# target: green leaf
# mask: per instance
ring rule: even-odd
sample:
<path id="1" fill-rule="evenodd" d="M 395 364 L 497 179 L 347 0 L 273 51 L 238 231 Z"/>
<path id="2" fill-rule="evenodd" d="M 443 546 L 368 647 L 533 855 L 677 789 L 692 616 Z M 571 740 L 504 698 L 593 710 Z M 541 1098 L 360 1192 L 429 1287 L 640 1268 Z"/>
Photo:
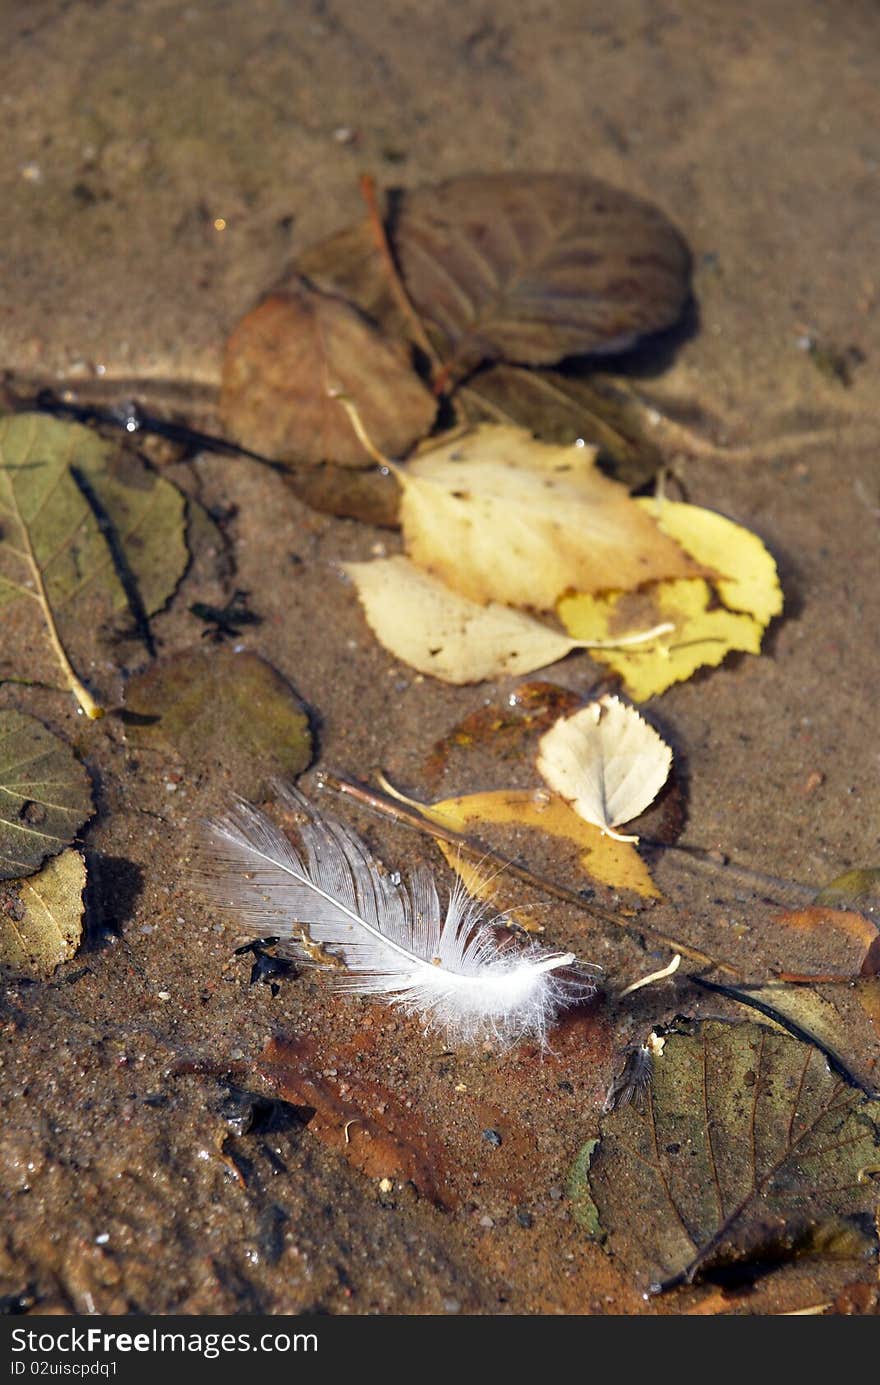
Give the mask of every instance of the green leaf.
<path id="1" fill-rule="evenodd" d="M 654 1081 L 641 1104 L 620 1107 L 603 1118 L 600 1143 L 592 1153 L 588 1180 L 610 1251 L 656 1291 L 691 1282 L 714 1266 L 738 1262 L 752 1264 L 829 1247 L 828 1227 L 839 1229 L 841 1219 L 875 1211 L 878 1200 L 876 1178 L 880 1153 L 880 1103 L 869 1100 L 830 1071 L 820 1050 L 757 1024 L 731 1025 L 709 1020 L 692 1032 L 671 1034 L 654 1064 Z"/>
<path id="2" fill-rule="evenodd" d="M 93 811 L 89 776 L 69 746 L 34 718 L 14 710 L 0 711 L 0 879 L 20 877 L 36 871 L 44 860 L 66 848 Z"/>
<path id="3" fill-rule="evenodd" d="M 235 791 L 254 800 L 265 796 L 274 777 L 296 778 L 309 764 L 313 753 L 308 717 L 293 689 L 271 665 L 255 654 L 214 647 L 209 650 L 187 651 L 155 664 L 128 682 L 125 694 L 125 717 L 128 737 L 135 743 L 175 750 L 185 762 L 202 771 L 221 771 Z"/>
<path id="4" fill-rule="evenodd" d="M 46 977 L 62 962 L 73 956 L 82 938 L 83 894 L 86 882 L 86 866 L 82 854 L 70 848 L 49 862 L 37 873 L 28 878 L 8 882 L 0 887 L 0 964 L 17 974 L 35 978 Z"/>
<path id="5" fill-rule="evenodd" d="M 589 1178 L 591 1161 L 594 1153 L 599 1144 L 599 1139 L 591 1139 L 583 1145 L 576 1158 L 569 1175 L 568 1186 L 568 1194 L 574 1219 L 581 1228 L 586 1231 L 590 1239 L 603 1242 L 606 1236 L 600 1224 L 599 1213 L 591 1193 Z"/>
<path id="6" fill-rule="evenodd" d="M 0 420 L 0 608 L 18 602 L 31 609 L 35 628 L 42 624 L 45 644 L 84 711 L 93 718 L 103 711 L 79 678 L 68 651 L 74 649 L 77 663 L 93 653 L 94 634 L 127 606 L 149 645 L 147 617 L 166 603 L 181 577 L 188 561 L 184 535 L 184 498 L 171 484 L 152 475 L 138 459 L 113 447 L 87 428 L 36 414 L 23 414 Z M 25 615 L 24 637 L 13 641 L 0 676 L 36 682 L 46 660 L 31 654 L 30 621 Z"/>

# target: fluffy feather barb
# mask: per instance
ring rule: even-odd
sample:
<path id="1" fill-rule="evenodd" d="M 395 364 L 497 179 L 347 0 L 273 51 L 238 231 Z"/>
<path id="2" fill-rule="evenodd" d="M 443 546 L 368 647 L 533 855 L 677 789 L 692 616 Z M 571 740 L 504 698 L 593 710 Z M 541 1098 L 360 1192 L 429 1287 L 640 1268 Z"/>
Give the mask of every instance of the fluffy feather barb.
<path id="1" fill-rule="evenodd" d="M 382 997 L 422 1016 L 427 1027 L 440 1027 L 459 1043 L 492 1036 L 507 1044 L 530 1034 L 543 1042 L 558 1009 L 594 991 L 587 969 L 575 966 L 574 954 L 555 952 L 532 944 L 522 949 L 499 941 L 483 906 L 456 885 L 443 916 L 433 877 L 425 870 L 416 871 L 407 885 L 379 868 L 358 838 L 335 822 L 322 818 L 297 791 L 284 791 L 285 804 L 296 813 L 300 851 L 268 817 L 244 802 L 210 827 L 211 846 L 205 883 L 217 905 L 255 935 L 279 936 L 299 957 L 314 961 L 315 943 L 343 962 L 346 970 L 331 971 L 333 982 L 349 992 Z"/>

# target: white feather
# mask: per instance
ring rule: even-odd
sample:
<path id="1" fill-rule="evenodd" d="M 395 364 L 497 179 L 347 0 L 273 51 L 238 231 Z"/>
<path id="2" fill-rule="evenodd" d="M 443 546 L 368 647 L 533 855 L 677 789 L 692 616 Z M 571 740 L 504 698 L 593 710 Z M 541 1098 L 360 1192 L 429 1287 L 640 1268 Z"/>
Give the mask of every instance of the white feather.
<path id="1" fill-rule="evenodd" d="M 283 799 L 296 813 L 301 853 L 269 818 L 245 802 L 209 826 L 211 842 L 204 883 L 217 904 L 255 935 L 278 936 L 299 956 L 310 961 L 297 932 L 305 925 L 310 940 L 339 957 L 348 971 L 330 970 L 331 979 L 345 991 L 382 997 L 422 1016 L 427 1027 L 442 1027 L 453 1040 L 468 1042 L 491 1036 L 506 1044 L 531 1034 L 542 1042 L 559 1009 L 594 992 L 587 968 L 577 967 L 574 954 L 551 951 L 533 944 L 522 948 L 499 943 L 493 924 L 483 905 L 469 898 L 460 884 L 451 892 L 444 918 L 434 881 L 427 870 L 415 871 L 408 885 L 379 869 L 360 840 L 337 823 L 321 817 L 300 793 L 285 789 Z"/>

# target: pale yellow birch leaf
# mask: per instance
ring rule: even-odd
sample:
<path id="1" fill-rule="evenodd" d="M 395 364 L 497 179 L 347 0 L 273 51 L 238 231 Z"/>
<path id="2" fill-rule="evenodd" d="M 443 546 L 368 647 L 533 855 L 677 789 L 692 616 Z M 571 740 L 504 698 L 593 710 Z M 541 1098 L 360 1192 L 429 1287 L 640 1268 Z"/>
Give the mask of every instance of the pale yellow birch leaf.
<path id="1" fill-rule="evenodd" d="M 618 834 L 615 829 L 635 818 L 649 806 L 665 783 L 672 764 L 672 750 L 636 710 L 608 694 L 569 717 L 560 718 L 540 740 L 538 768 L 548 785 L 571 805 L 577 815 L 619 841 L 636 843 L 638 836 Z"/>

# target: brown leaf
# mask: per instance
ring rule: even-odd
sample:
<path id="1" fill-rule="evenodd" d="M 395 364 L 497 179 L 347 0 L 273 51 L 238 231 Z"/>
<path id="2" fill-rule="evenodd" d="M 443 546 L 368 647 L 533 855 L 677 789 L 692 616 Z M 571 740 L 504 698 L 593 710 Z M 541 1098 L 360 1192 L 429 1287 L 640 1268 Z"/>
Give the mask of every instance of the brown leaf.
<path id="1" fill-rule="evenodd" d="M 644 335 L 672 326 L 680 316 L 689 292 L 689 255 L 682 238 L 657 208 L 587 175 L 501 173 L 465 176 L 404 193 L 392 225 L 392 240 L 407 290 L 448 365 L 450 376 L 460 379 L 483 360 L 506 360 L 530 365 L 551 364 L 571 355 L 623 350 Z"/>
<path id="2" fill-rule="evenodd" d="M 412 368 L 408 347 L 388 339 L 356 309 L 338 297 L 320 292 L 302 279 L 292 281 L 284 292 L 269 296 L 239 322 L 227 342 L 220 405 L 223 426 L 240 444 L 273 459 L 310 464 L 330 462 L 350 467 L 372 467 L 373 461 L 356 437 L 344 410 L 327 392 L 332 389 L 343 392 L 357 408 L 367 433 L 377 448 L 391 456 L 400 456 L 430 431 L 436 414 L 436 401 Z"/>
<path id="3" fill-rule="evenodd" d="M 379 1084 L 351 1074 L 342 1077 L 325 1072 L 315 1044 L 304 1038 L 293 1040 L 275 1038 L 267 1045 L 257 1062 L 257 1069 L 283 1101 L 315 1110 L 309 1122 L 309 1130 L 328 1147 L 342 1154 L 354 1167 L 371 1178 L 390 1178 L 413 1183 L 421 1194 L 442 1208 L 454 1205 L 440 1144 L 428 1131 L 417 1115 L 405 1107 L 389 1090 Z"/>

